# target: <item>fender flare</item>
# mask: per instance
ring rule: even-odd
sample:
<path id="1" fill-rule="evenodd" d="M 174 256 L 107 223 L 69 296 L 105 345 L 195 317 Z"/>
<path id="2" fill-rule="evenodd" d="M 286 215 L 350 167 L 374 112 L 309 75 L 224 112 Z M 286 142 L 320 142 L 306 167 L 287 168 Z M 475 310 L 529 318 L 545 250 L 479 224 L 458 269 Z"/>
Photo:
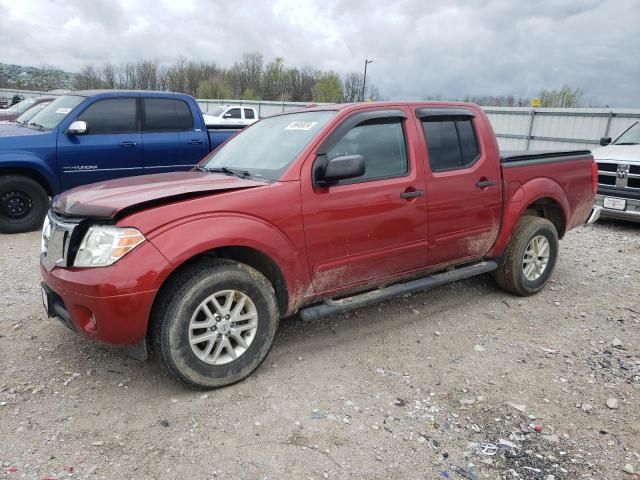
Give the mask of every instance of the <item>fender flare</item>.
<path id="1" fill-rule="evenodd" d="M 553 179 L 546 177 L 539 177 L 522 184 L 518 182 L 513 182 L 509 185 L 505 197 L 503 212 L 502 227 L 494 245 L 488 255 L 490 257 L 501 257 L 509 242 L 514 229 L 518 221 L 529 206 L 542 199 L 551 199 L 559 205 L 562 211 L 564 217 L 565 229 L 569 224 L 571 218 L 569 201 L 562 187 Z M 561 236 L 563 232 L 558 232 Z"/>
<path id="2" fill-rule="evenodd" d="M 310 281 L 304 246 L 297 246 L 282 232 L 274 226 L 259 218 L 245 214 L 217 212 L 186 218 L 163 227 L 149 234 L 148 239 L 169 262 L 170 268 L 158 277 L 158 287 L 159 289 L 169 276 L 191 259 L 210 251 L 226 247 L 247 247 L 265 255 L 278 267 L 283 276 L 288 298 L 288 313 L 293 312 L 301 304 Z"/>
<path id="3" fill-rule="evenodd" d="M 39 157 L 34 155 L 17 151 L 19 152 L 8 152 L 0 154 L 0 176 L 5 169 L 14 170 L 25 170 L 34 172 L 39 177 L 45 180 L 48 184 L 43 186 L 52 194 L 52 196 L 60 192 L 60 185 L 56 173 L 51 168 L 46 161 Z"/>

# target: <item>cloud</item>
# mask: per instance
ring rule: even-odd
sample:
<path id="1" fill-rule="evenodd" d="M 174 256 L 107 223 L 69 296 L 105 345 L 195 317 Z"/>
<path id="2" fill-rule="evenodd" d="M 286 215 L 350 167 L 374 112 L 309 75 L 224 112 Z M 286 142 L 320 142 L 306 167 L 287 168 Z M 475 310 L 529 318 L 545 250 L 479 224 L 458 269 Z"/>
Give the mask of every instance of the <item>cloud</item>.
<path id="1" fill-rule="evenodd" d="M 4 22 L 0 34 L 0 62 L 39 66 L 46 63 L 76 72 L 85 63 L 119 62 L 147 58 L 168 63 L 180 56 L 229 66 L 245 52 L 259 50 L 268 60 L 280 55 L 288 65 L 310 65 L 343 73 L 362 70 L 365 57 L 374 60 L 367 73 L 387 98 L 419 99 L 435 95 L 447 97 L 488 94 L 533 97 L 543 88 L 559 87 L 565 83 L 585 90 L 585 101 L 601 105 L 639 107 L 640 0 L 530 0 L 526 2 L 503 0 L 474 0 L 443 2 L 412 0 L 381 2 L 373 0 L 350 0 L 247 2 L 192 0 L 164 0 L 157 2 L 102 0 L 0 0 L 0 16 Z"/>

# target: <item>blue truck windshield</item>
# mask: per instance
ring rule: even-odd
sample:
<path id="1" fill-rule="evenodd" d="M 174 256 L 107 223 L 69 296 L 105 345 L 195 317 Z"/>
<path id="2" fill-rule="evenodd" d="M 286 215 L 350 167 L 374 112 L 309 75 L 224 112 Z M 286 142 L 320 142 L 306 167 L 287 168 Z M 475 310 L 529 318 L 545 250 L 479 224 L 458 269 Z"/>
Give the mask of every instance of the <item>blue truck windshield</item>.
<path id="1" fill-rule="evenodd" d="M 70 95 L 66 95 L 57 98 L 31 118 L 27 125 L 47 130 L 50 130 L 58 126 L 58 125 L 74 108 L 85 100 L 85 97 Z"/>

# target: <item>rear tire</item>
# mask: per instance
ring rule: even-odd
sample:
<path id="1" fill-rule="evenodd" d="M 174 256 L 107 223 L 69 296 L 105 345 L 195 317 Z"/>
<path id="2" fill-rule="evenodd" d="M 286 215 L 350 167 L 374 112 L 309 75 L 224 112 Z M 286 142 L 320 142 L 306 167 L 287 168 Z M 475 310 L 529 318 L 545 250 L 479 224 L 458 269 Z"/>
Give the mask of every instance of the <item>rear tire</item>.
<path id="1" fill-rule="evenodd" d="M 279 320 L 279 313 L 273 287 L 261 273 L 246 265 L 228 260 L 208 260 L 187 268 L 173 280 L 162 293 L 154 310 L 153 327 L 151 333 L 154 352 L 162 366 L 173 376 L 188 386 L 204 389 L 215 388 L 230 385 L 247 377 L 261 364 L 272 347 Z"/>
<path id="2" fill-rule="evenodd" d="M 549 221 L 543 218 L 531 216 L 524 216 L 518 221 L 506 251 L 504 261 L 493 274 L 496 283 L 503 289 L 518 296 L 530 296 L 540 291 L 546 284 L 553 271 L 558 257 L 559 247 L 558 235 L 555 226 Z"/>
<path id="3" fill-rule="evenodd" d="M 49 197 L 44 188 L 36 180 L 20 175 L 5 175 L 0 178 L 0 233 L 22 233 L 41 229 L 49 204 Z"/>

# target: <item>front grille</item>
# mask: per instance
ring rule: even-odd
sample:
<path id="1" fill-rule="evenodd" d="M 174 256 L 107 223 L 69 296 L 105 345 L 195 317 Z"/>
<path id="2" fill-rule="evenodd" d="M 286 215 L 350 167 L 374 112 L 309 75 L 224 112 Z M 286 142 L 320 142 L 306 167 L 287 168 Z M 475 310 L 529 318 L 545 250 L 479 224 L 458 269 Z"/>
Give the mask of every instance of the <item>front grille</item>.
<path id="1" fill-rule="evenodd" d="M 59 216 L 49 210 L 48 215 L 49 228 L 43 232 L 43 250 L 42 255 L 44 265 L 49 271 L 56 267 L 67 267 L 70 263 L 70 250 L 74 240 L 77 235 L 74 235 L 80 222 L 80 219 L 70 219 Z"/>
<path id="2" fill-rule="evenodd" d="M 598 184 L 609 191 L 615 191 L 615 195 L 622 197 L 626 197 L 625 193 L 637 192 L 640 188 L 640 165 L 632 165 L 627 162 L 620 162 L 613 160 L 609 161 L 602 161 L 598 162 Z"/>
<path id="3" fill-rule="evenodd" d="M 617 172 L 618 167 L 617 163 L 609 163 L 599 162 L 598 165 L 598 169 L 599 171 L 608 172 Z"/>
<path id="4" fill-rule="evenodd" d="M 614 186 L 616 182 L 616 177 L 612 176 L 598 175 L 598 182 L 599 184 L 608 185 Z"/>

